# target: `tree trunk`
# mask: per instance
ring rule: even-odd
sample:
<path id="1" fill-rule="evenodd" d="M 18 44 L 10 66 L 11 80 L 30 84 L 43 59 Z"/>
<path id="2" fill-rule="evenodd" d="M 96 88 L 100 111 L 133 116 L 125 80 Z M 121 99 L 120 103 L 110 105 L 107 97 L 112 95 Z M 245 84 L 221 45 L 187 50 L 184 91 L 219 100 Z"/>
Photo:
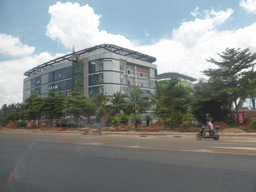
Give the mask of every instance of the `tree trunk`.
<path id="1" fill-rule="evenodd" d="M 238 112 L 238 108 L 236 100 L 234 100 L 235 104 L 236 115 L 237 119 L 237 125 L 239 125 L 239 121 Z"/>
<path id="2" fill-rule="evenodd" d="M 50 119 L 51 123 L 51 127 L 53 127 L 53 121 L 54 120 Z"/>
<path id="3" fill-rule="evenodd" d="M 252 98 L 252 101 L 253 109 L 255 109 L 255 98 Z"/>
<path id="4" fill-rule="evenodd" d="M 172 107 L 171 105 L 172 109 L 171 108 L 172 112 L 172 118 L 174 114 L 174 109 L 173 105 L 174 105 L 172 101 Z M 175 119 L 173 117 L 173 126 L 175 123 Z"/>

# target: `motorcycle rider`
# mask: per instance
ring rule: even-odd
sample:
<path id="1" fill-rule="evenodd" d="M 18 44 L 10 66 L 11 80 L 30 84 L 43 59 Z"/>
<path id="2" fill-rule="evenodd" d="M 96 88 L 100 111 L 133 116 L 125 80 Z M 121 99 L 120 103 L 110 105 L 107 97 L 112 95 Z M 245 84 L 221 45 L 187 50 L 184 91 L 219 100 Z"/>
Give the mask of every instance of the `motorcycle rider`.
<path id="1" fill-rule="evenodd" d="M 208 126 L 210 129 L 209 135 L 211 136 L 214 132 L 213 131 L 213 125 L 210 120 L 206 123 L 208 123 Z"/>

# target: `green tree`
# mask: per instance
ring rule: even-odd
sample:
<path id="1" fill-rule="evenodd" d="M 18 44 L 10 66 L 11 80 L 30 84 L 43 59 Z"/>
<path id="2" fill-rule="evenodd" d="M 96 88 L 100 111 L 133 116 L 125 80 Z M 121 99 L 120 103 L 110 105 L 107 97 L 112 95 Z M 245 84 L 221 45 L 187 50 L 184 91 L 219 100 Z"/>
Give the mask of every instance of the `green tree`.
<path id="1" fill-rule="evenodd" d="M 24 107 L 26 111 L 25 116 L 26 119 L 30 120 L 34 120 L 34 124 L 35 122 L 35 120 L 38 119 L 38 125 L 42 114 L 43 104 L 43 99 L 37 95 L 36 94 L 32 94 L 25 102 Z"/>
<path id="2" fill-rule="evenodd" d="M 113 108 L 113 115 L 114 117 L 117 113 L 121 113 L 119 112 L 124 109 L 125 103 L 126 103 L 125 98 L 127 98 L 127 95 L 125 94 L 120 93 L 122 92 L 116 92 L 111 99 L 112 104 Z"/>
<path id="3" fill-rule="evenodd" d="M 107 93 L 104 94 L 101 92 L 98 94 L 93 98 L 97 105 L 98 107 L 99 105 L 99 107 L 103 105 L 104 107 L 110 99 L 106 94 Z"/>
<path id="4" fill-rule="evenodd" d="M 78 126 L 78 121 L 81 116 L 88 116 L 87 110 L 89 107 L 90 111 L 94 111 L 91 109 L 95 106 L 86 96 L 85 97 L 83 93 L 76 91 L 74 93 L 74 90 L 71 94 L 71 96 L 66 98 L 66 113 L 70 115 L 75 116 L 73 117 L 77 120 L 77 124 Z"/>
<path id="5" fill-rule="evenodd" d="M 132 93 L 130 91 L 129 101 L 125 103 L 129 106 L 129 107 L 131 110 L 130 112 L 134 114 L 141 113 L 145 112 L 151 104 L 150 101 L 149 97 L 145 96 L 142 96 L 142 92 L 143 93 L 139 87 L 135 86 L 134 85 Z"/>
<path id="6" fill-rule="evenodd" d="M 24 103 L 17 103 L 16 106 L 16 112 L 19 120 L 23 120 L 21 121 L 25 120 L 25 112 Z"/>
<path id="7" fill-rule="evenodd" d="M 8 114 L 3 117 L 2 120 L 5 125 L 12 121 L 15 122 L 13 121 L 17 121 L 17 114 L 13 112 L 12 112 Z"/>
<path id="8" fill-rule="evenodd" d="M 65 113 L 65 99 L 66 99 L 64 95 L 65 94 L 59 93 L 58 93 L 56 97 L 54 98 L 55 102 L 54 100 L 55 104 L 54 102 L 55 109 L 54 107 L 55 118 L 60 119 L 63 117 L 64 117 Z M 60 126 L 61 128 L 61 123 L 62 123 L 60 120 Z"/>
<path id="9" fill-rule="evenodd" d="M 132 93 L 131 91 L 130 93 L 129 100 L 130 101 L 126 102 L 126 106 L 124 112 L 127 114 L 133 114 L 131 119 L 134 123 L 135 121 L 135 128 L 137 128 L 137 124 L 141 122 L 137 119 L 140 119 L 141 115 L 139 114 L 147 111 L 145 110 L 148 109 L 151 103 L 149 97 L 145 96 L 142 96 L 142 92 L 143 93 L 139 87 L 135 86 L 134 85 Z"/>
<path id="10" fill-rule="evenodd" d="M 248 83 L 248 79 L 252 79 L 256 78 L 256 73 L 248 70 L 253 67 L 255 63 L 254 62 L 256 59 L 256 53 L 250 53 L 250 49 L 248 48 L 242 50 L 233 48 L 231 49 L 227 48 L 224 52 L 218 55 L 221 59 L 218 61 L 212 58 L 211 58 L 206 61 L 213 63 L 219 67 L 216 69 L 209 69 L 202 72 L 209 77 L 209 83 L 215 87 L 216 92 L 212 92 L 211 96 L 214 98 L 228 97 L 230 101 L 229 104 L 230 108 L 235 109 L 237 116 L 237 124 L 239 124 L 238 115 L 239 102 L 242 102 L 244 98 L 248 97 L 250 94 L 253 95 L 255 94 L 254 86 L 250 86 L 246 83 Z"/>
<path id="11" fill-rule="evenodd" d="M 152 119 L 150 115 L 146 115 L 145 118 L 146 123 L 147 127 L 149 126 L 151 121 L 152 121 Z"/>
<path id="12" fill-rule="evenodd" d="M 52 128 L 53 124 L 53 120 L 56 116 L 56 112 L 55 107 L 56 109 L 55 103 L 54 92 L 49 92 L 48 95 L 48 97 L 44 99 L 43 105 L 42 108 L 43 115 L 45 115 L 47 119 L 50 119 L 51 125 Z"/>
<path id="13" fill-rule="evenodd" d="M 100 121 L 101 123 L 101 127 L 103 124 L 103 120 L 106 116 L 106 114 L 107 114 L 105 109 L 104 106 L 100 106 L 97 113 L 97 117 Z"/>
<path id="14" fill-rule="evenodd" d="M 84 116 L 87 117 L 89 125 L 91 124 L 91 116 L 95 114 L 96 112 L 96 105 L 92 100 L 88 99 L 86 101 L 86 108 L 84 108 L 83 113 Z"/>
<path id="15" fill-rule="evenodd" d="M 205 124 L 207 119 L 206 118 L 207 113 L 211 117 L 216 121 L 221 121 L 228 122 L 229 117 L 228 117 L 231 112 L 230 109 L 230 99 L 229 97 L 224 95 L 220 96 L 216 96 L 212 94 L 217 91 L 218 91 L 219 87 L 218 85 L 214 84 L 211 83 L 206 80 L 201 79 L 194 87 L 194 99 L 192 103 L 192 112 L 194 116 L 201 124 Z"/>
<path id="16" fill-rule="evenodd" d="M 188 118 L 191 114 L 189 112 L 190 105 L 192 100 L 191 89 L 187 87 L 183 87 L 178 79 L 173 78 L 169 81 L 158 82 L 158 98 L 156 101 L 156 108 L 155 112 L 158 116 L 162 118 L 163 122 L 168 124 L 169 126 L 173 127 L 177 126 L 181 124 L 187 124 L 188 122 Z"/>

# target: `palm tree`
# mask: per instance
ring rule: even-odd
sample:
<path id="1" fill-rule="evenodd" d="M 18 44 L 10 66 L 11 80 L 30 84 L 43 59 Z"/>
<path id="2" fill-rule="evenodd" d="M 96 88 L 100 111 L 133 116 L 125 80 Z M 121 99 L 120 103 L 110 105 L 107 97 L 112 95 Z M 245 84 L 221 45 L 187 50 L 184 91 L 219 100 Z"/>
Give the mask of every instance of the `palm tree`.
<path id="1" fill-rule="evenodd" d="M 130 97 L 129 97 L 130 99 L 129 104 L 131 108 L 132 112 L 132 113 L 137 114 L 137 112 L 141 113 L 146 111 L 145 110 L 150 106 L 149 96 L 148 98 L 147 96 L 141 97 L 142 92 L 139 87 L 135 86 L 132 92 L 130 92 Z"/>
<path id="2" fill-rule="evenodd" d="M 103 105 L 104 107 L 109 100 L 110 100 L 108 96 L 107 97 L 106 92 L 104 95 L 101 91 L 97 96 L 94 97 L 94 99 L 99 106 L 99 107 Z"/>
<path id="3" fill-rule="evenodd" d="M 130 101 L 126 103 L 129 107 L 132 114 L 133 113 L 132 117 L 132 121 L 135 122 L 135 128 L 137 128 L 137 124 L 141 121 L 140 120 L 141 115 L 137 113 L 140 113 L 145 112 L 148 107 L 149 109 L 150 103 L 149 97 L 143 96 L 145 97 L 141 97 L 142 92 L 140 88 L 136 86 L 135 85 L 132 92 L 130 92 L 130 98 L 129 96 Z"/>
<path id="4" fill-rule="evenodd" d="M 111 101 L 113 105 L 114 111 L 114 115 L 121 112 L 119 111 L 122 110 L 125 104 L 125 98 L 128 96 L 125 94 L 120 93 L 122 92 L 116 92 L 111 99 Z"/>

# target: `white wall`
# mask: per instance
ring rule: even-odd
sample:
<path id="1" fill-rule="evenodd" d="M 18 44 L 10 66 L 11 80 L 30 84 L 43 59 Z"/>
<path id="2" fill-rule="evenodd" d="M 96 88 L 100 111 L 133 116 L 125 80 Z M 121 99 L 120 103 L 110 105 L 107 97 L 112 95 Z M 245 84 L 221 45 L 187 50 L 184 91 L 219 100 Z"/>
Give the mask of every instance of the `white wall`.
<path id="1" fill-rule="evenodd" d="M 106 93 L 106 95 L 109 95 L 107 96 L 111 95 L 111 96 L 115 93 L 120 91 L 120 85 L 110 84 L 105 84 L 104 87 L 104 93 Z"/>

